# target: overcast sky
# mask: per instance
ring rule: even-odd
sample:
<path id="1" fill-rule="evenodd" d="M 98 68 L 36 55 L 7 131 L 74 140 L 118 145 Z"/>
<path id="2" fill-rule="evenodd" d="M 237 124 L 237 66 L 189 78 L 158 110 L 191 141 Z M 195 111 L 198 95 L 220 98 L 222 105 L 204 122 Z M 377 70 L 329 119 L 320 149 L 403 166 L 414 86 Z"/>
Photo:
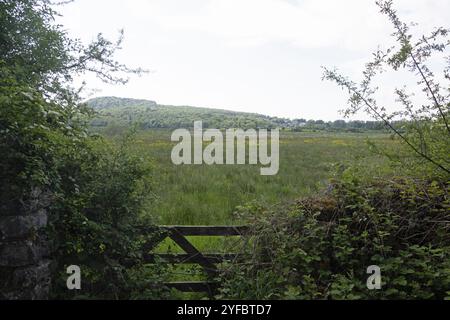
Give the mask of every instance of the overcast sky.
<path id="1" fill-rule="evenodd" d="M 378 44 L 389 43 L 392 30 L 385 17 L 379 14 L 373 0 L 115 0 L 78 0 L 58 9 L 64 16 L 57 21 L 63 24 L 70 34 L 87 42 L 91 40 L 100 32 L 112 39 L 116 39 L 119 29 L 125 29 L 123 48 L 117 55 L 118 60 L 131 66 L 138 66 L 151 70 L 150 74 L 134 78 L 125 86 L 106 85 L 90 77 L 86 77 L 90 89 L 96 89 L 92 96 L 114 96 L 150 99 L 162 104 L 187 105 L 253 112 L 283 117 L 332 120 L 343 117 L 337 111 L 345 106 L 346 95 L 333 84 L 321 80 L 321 66 L 338 67 L 345 74 L 357 79 L 364 64 Z M 450 26 L 450 0 L 398 0 L 394 3 L 404 21 L 418 21 L 420 30 L 430 31 L 434 26 Z M 390 77 L 382 89 L 381 100 L 387 103 L 394 87 L 408 80 L 401 77 L 394 79 Z M 362 114 L 356 118 L 366 119 Z"/>

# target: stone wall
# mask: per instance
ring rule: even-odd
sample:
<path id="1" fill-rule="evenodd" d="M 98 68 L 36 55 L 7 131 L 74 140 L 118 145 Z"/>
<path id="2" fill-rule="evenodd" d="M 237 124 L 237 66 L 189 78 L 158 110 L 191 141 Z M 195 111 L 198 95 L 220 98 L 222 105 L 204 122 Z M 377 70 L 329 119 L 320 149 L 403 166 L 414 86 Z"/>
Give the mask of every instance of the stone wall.
<path id="1" fill-rule="evenodd" d="M 31 195 L 30 200 L 15 206 L 16 207 L 13 211 L 10 207 L 0 203 L 0 299 L 48 299 L 50 283 L 50 265 L 48 243 L 44 232 L 47 225 L 48 217 L 47 209 L 49 202 L 49 196 L 35 190 Z"/>

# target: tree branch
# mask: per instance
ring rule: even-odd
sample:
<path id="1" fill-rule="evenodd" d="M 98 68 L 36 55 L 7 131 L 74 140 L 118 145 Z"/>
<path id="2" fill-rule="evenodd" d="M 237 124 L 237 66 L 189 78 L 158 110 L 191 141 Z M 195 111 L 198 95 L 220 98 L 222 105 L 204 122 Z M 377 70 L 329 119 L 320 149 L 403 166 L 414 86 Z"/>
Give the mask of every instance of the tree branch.
<path id="1" fill-rule="evenodd" d="M 447 173 L 450 173 L 450 170 L 446 168 L 442 165 L 419 150 L 400 132 L 386 119 L 370 104 L 368 100 L 361 95 L 358 91 L 354 89 L 349 86 L 346 87 L 357 96 L 376 116 L 382 120 L 384 124 L 388 127 L 406 143 L 412 150 L 425 159 L 438 167 Z"/>

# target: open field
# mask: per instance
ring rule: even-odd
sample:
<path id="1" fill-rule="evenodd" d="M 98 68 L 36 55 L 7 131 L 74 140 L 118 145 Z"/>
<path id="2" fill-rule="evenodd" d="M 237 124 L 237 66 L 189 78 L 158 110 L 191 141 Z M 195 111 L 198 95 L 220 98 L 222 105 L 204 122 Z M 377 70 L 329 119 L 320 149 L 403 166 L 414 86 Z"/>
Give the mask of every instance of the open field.
<path id="1" fill-rule="evenodd" d="M 280 132 L 280 168 L 278 174 L 273 176 L 260 176 L 259 165 L 173 165 L 170 158 L 171 150 L 175 143 L 170 142 L 170 130 L 153 130 L 139 132 L 136 137 L 131 149 L 152 161 L 155 167 L 154 174 L 154 190 L 155 198 L 149 212 L 161 224 L 178 224 L 215 225 L 240 223 L 232 214 L 236 207 L 254 201 L 270 205 L 292 200 L 315 192 L 325 187 L 337 164 L 344 165 L 357 161 L 372 162 L 383 161 L 381 157 L 370 153 L 366 143 L 368 137 L 373 141 L 386 145 L 395 143 L 386 135 L 378 133 L 360 133 L 356 134 L 342 133 L 306 133 Z"/>
<path id="2" fill-rule="evenodd" d="M 260 176 L 259 165 L 173 165 L 170 156 L 172 148 L 176 143 L 170 141 L 171 130 L 143 130 L 136 134 L 131 150 L 151 161 L 154 167 L 154 187 L 151 204 L 148 211 L 158 224 L 165 225 L 228 225 L 241 223 L 233 213 L 238 206 L 242 206 L 253 201 L 270 206 L 291 201 L 318 191 L 325 188 L 328 181 L 338 167 L 342 168 L 351 163 L 362 162 L 368 165 L 385 161 L 378 155 L 372 154 L 367 146 L 367 139 L 383 145 L 397 145 L 395 141 L 391 140 L 388 135 L 381 133 L 280 132 L 280 168 L 278 174 L 273 176 Z M 200 250 L 217 251 L 229 246 L 224 244 L 225 239 L 216 237 L 197 237 L 191 240 Z M 160 247 L 161 251 L 179 251 L 177 246 L 166 240 Z"/>
<path id="3" fill-rule="evenodd" d="M 259 165 L 173 165 L 170 156 L 172 148 L 175 144 L 170 141 L 171 130 L 143 130 L 136 134 L 131 150 L 151 161 L 154 167 L 154 193 L 148 213 L 161 225 L 219 225 L 240 224 L 238 218 L 233 214 L 238 206 L 242 206 L 253 201 L 270 206 L 291 201 L 326 188 L 327 181 L 331 178 L 334 172 L 356 162 L 362 162 L 372 167 L 376 163 L 380 164 L 385 160 L 378 155 L 372 154 L 367 146 L 367 139 L 379 144 L 396 146 L 397 142 L 391 140 L 388 135 L 381 133 L 280 132 L 280 168 L 278 174 L 273 176 L 260 176 Z M 225 252 L 231 248 L 237 249 L 239 238 L 233 237 L 190 237 L 189 239 L 201 252 Z M 173 280 L 199 279 L 203 277 L 201 269 L 194 265 L 180 265 L 173 268 Z M 157 252 L 181 252 L 180 248 L 170 240 L 166 239 L 157 248 Z M 195 295 L 183 295 L 173 293 L 181 298 L 202 297 Z"/>

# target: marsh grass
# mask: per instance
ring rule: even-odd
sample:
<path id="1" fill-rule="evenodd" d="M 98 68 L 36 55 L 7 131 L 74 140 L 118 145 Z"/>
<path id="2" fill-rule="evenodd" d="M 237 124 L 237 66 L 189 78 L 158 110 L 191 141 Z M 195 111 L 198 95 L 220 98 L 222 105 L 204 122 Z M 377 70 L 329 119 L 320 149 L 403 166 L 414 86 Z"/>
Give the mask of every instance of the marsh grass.
<path id="1" fill-rule="evenodd" d="M 269 207 L 282 203 L 286 203 L 323 190 L 334 173 L 344 170 L 352 164 L 359 163 L 372 170 L 382 167 L 386 159 L 379 155 L 372 153 L 368 147 L 367 139 L 384 146 L 391 146 L 393 151 L 400 145 L 384 133 L 335 133 L 313 132 L 280 132 L 280 169 L 276 176 L 260 176 L 259 165 L 173 165 L 170 156 L 174 143 L 170 141 L 171 130 L 160 130 L 138 131 L 130 149 L 154 164 L 154 193 L 148 196 L 153 197 L 147 213 L 160 225 L 235 225 L 240 223 L 239 218 L 234 213 L 237 207 L 253 202 Z M 190 241 L 202 252 L 224 252 L 230 248 L 237 248 L 239 239 L 218 237 L 189 237 Z M 187 265 L 173 267 L 174 280 L 204 278 L 199 267 Z M 179 253 L 183 251 L 171 240 L 166 239 L 156 248 L 158 252 Z"/>
<path id="2" fill-rule="evenodd" d="M 276 176 L 261 176 L 259 171 L 260 165 L 173 165 L 170 158 L 171 150 L 175 143 L 170 142 L 170 130 L 152 130 L 138 133 L 131 149 L 154 163 L 154 199 L 148 213 L 157 219 L 160 224 L 209 225 L 234 224 L 240 223 L 232 214 L 236 207 L 252 201 L 256 201 L 270 205 L 295 199 L 301 196 L 308 195 L 324 187 L 331 176 L 336 165 L 345 166 L 362 159 L 366 162 L 381 162 L 380 156 L 370 154 L 367 147 L 366 140 L 369 135 L 376 142 L 384 144 L 394 144 L 386 134 L 350 134 L 300 133 L 282 132 L 280 138 L 280 170 Z"/>
<path id="3" fill-rule="evenodd" d="M 385 134 L 362 133 L 280 132 L 280 169 L 276 176 L 260 176 L 259 165 L 173 165 L 170 156 L 174 143 L 170 141 L 171 130 L 146 130 L 136 134 L 131 150 L 154 164 L 154 194 L 148 212 L 160 225 L 222 225 L 239 224 L 239 220 L 233 213 L 237 206 L 241 206 L 253 201 L 269 206 L 294 200 L 318 191 L 324 188 L 334 172 L 359 161 L 376 164 L 385 161 L 379 155 L 371 154 L 366 143 L 367 137 L 379 144 L 398 145 Z M 193 241 L 200 247 L 204 241 L 215 249 L 220 241 L 197 237 Z"/>

